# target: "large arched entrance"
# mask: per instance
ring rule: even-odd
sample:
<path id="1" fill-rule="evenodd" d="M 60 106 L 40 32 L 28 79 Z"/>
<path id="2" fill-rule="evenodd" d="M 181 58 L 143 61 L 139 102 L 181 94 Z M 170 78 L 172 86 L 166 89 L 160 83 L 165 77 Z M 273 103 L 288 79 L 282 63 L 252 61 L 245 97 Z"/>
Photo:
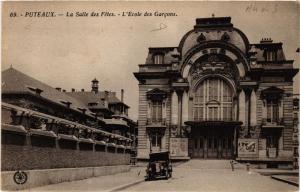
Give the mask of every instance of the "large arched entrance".
<path id="1" fill-rule="evenodd" d="M 194 95 L 192 103 L 192 112 L 193 120 L 191 126 L 190 148 L 189 150 L 191 158 L 207 158 L 224 159 L 231 158 L 233 153 L 234 130 L 235 126 L 234 119 L 235 114 L 234 105 L 234 91 L 231 85 L 222 78 L 216 76 L 212 76 L 203 80 L 195 87 L 193 95 Z"/>

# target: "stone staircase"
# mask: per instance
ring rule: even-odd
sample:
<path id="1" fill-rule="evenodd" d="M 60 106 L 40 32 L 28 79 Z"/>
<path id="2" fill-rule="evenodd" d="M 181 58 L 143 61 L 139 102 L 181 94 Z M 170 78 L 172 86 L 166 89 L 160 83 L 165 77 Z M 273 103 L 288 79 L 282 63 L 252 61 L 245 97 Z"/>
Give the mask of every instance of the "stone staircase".
<path id="1" fill-rule="evenodd" d="M 230 160 L 213 160 L 207 159 L 209 160 L 199 159 L 191 159 L 191 160 L 178 166 L 178 168 L 182 168 L 199 169 L 231 169 L 231 167 Z M 234 168 L 237 169 L 246 169 L 246 166 L 235 161 Z"/>

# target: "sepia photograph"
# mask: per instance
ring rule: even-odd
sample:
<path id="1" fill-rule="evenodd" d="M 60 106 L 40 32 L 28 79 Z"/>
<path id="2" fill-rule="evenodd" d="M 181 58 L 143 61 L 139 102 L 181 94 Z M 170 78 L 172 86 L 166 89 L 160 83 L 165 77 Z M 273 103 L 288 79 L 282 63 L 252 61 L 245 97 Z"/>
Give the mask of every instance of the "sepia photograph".
<path id="1" fill-rule="evenodd" d="M 299 192 L 299 152 L 298 130 L 299 126 L 300 8 L 298 1 L 122 1 L 3 1 L 2 5 L 1 64 L 1 191 L 104 191 L 109 192 L 124 191 L 171 192 L 175 191 L 198 192 Z"/>

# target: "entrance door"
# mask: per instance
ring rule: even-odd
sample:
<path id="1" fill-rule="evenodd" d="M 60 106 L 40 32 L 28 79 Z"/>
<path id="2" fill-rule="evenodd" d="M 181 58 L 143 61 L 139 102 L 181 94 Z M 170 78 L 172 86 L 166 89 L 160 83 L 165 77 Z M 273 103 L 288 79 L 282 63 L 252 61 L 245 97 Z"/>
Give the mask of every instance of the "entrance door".
<path id="1" fill-rule="evenodd" d="M 218 147 L 219 143 L 220 143 L 218 138 L 213 136 L 209 136 L 211 137 L 207 137 L 207 158 L 217 158 L 218 156 L 218 151 L 219 145 Z"/>
<path id="2" fill-rule="evenodd" d="M 227 159 L 231 158 L 232 154 L 233 146 L 233 129 L 227 128 L 229 127 L 223 128 L 219 128 L 210 127 L 206 128 L 201 127 L 203 128 L 198 128 L 192 129 L 191 137 L 189 140 L 189 154 L 191 158 L 217 159 Z"/>
<path id="3" fill-rule="evenodd" d="M 199 138 L 195 138 L 192 140 L 192 144 L 193 144 L 191 151 L 192 149 L 191 157 L 194 158 L 204 158 L 204 138 L 202 137 L 197 137 Z"/>
<path id="4" fill-rule="evenodd" d="M 222 137 L 221 144 L 222 144 L 221 151 L 221 157 L 225 159 L 227 159 L 231 158 L 232 148 L 232 138 L 230 137 Z"/>

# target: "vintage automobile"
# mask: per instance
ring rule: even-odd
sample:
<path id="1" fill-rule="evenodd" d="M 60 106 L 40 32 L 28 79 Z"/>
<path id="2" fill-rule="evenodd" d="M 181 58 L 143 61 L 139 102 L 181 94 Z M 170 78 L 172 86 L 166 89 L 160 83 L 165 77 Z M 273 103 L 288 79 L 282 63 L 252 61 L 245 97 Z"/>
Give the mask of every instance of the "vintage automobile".
<path id="1" fill-rule="evenodd" d="M 167 179 L 171 177 L 172 177 L 172 167 L 168 151 L 164 152 L 152 153 L 149 154 L 149 162 L 146 171 L 146 175 L 145 180 L 151 180 L 158 179 L 162 178 Z"/>

